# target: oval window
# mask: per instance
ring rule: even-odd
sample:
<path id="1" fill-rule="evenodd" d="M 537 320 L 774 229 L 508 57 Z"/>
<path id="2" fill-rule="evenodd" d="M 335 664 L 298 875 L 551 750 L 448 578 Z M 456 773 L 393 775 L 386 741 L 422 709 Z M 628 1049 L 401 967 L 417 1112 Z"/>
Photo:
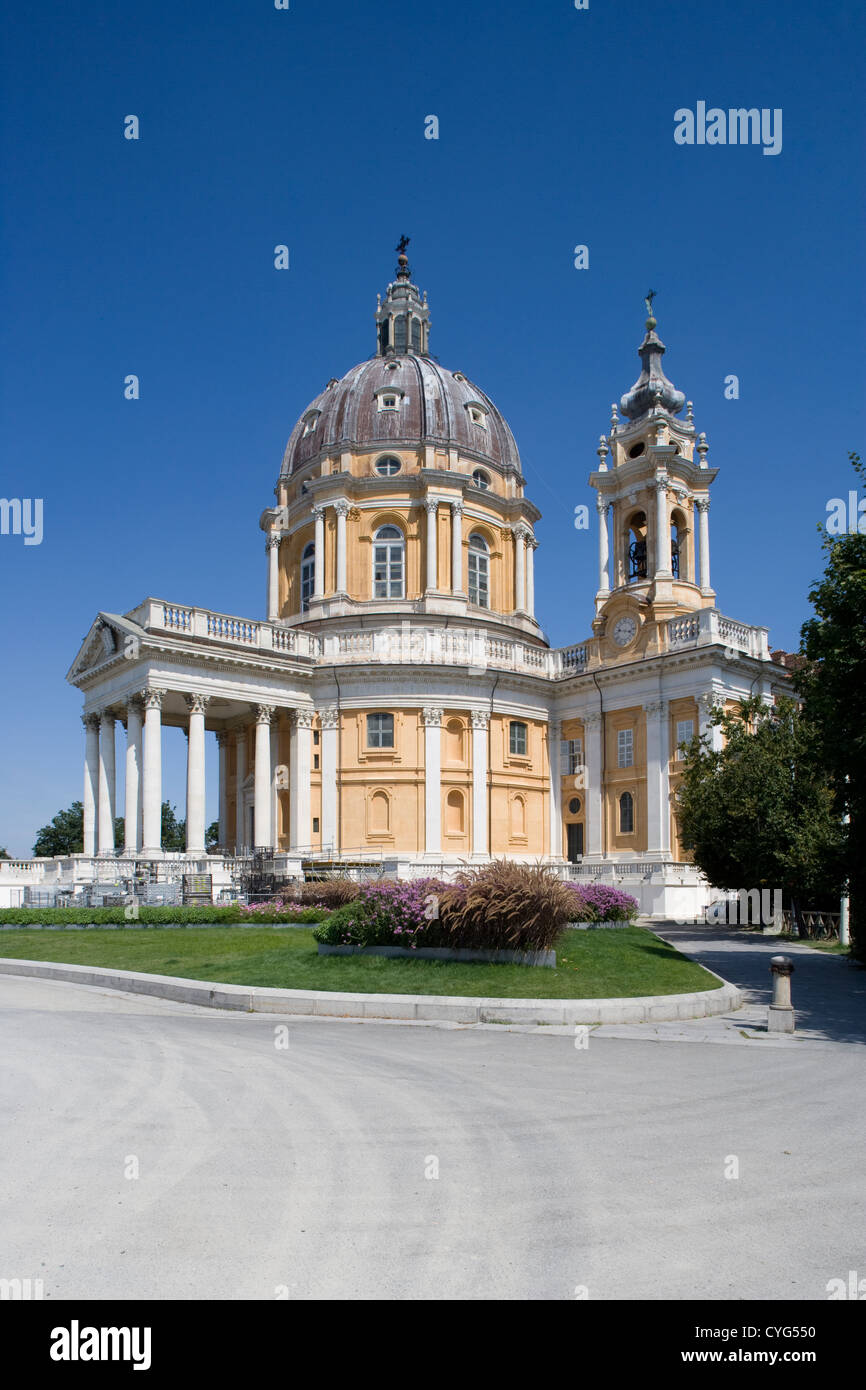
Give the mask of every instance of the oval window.
<path id="1" fill-rule="evenodd" d="M 581 803 L 579 798 L 572 798 L 568 804 L 568 809 L 570 814 L 574 815 L 578 814 L 581 808 Z"/>
<path id="2" fill-rule="evenodd" d="M 646 446 L 644 442 L 639 442 L 631 447 L 629 451 L 629 458 L 638 458 L 644 453 Z"/>

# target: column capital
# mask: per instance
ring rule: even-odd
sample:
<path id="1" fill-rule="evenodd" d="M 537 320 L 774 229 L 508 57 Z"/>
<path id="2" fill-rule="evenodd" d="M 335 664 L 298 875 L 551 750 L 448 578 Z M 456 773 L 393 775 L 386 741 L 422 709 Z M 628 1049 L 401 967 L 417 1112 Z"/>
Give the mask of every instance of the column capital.
<path id="1" fill-rule="evenodd" d="M 463 516 L 464 506 L 462 499 L 453 499 L 449 502 L 453 515 L 456 517 Z"/>
<path id="2" fill-rule="evenodd" d="M 281 533 L 273 531 L 267 535 L 266 542 L 266 552 L 279 547 L 282 537 Z"/>
<path id="3" fill-rule="evenodd" d="M 443 711 L 442 707 L 433 707 L 427 706 L 422 708 L 422 721 L 425 727 L 441 726 Z"/>
<path id="4" fill-rule="evenodd" d="M 722 709 L 722 703 L 721 698 L 714 692 L 702 692 L 695 697 L 700 710 L 707 718 L 717 709 Z"/>
<path id="5" fill-rule="evenodd" d="M 666 491 L 669 480 L 668 475 L 665 469 L 661 468 L 656 471 L 654 475 L 655 485 L 657 489 Z"/>
<path id="6" fill-rule="evenodd" d="M 147 688 L 141 692 L 141 698 L 146 709 L 154 709 L 161 710 L 163 700 L 167 692 L 165 689 L 155 688 Z"/>
<path id="7" fill-rule="evenodd" d="M 428 515 L 435 515 L 438 511 L 439 503 L 439 499 L 427 497 L 424 501 L 424 507 Z"/>
<path id="8" fill-rule="evenodd" d="M 516 540 L 520 540 L 526 543 L 532 538 L 532 532 L 529 526 L 525 522 L 521 521 L 512 526 L 512 530 Z"/>
<path id="9" fill-rule="evenodd" d="M 87 731 L 98 731 L 100 723 L 100 715 L 96 713 L 81 714 L 81 719 L 84 726 Z"/>
<path id="10" fill-rule="evenodd" d="M 204 694 L 193 693 L 184 695 L 184 700 L 190 713 L 193 714 L 204 714 L 212 696 Z"/>
<path id="11" fill-rule="evenodd" d="M 104 724 L 113 723 L 116 721 L 116 716 L 112 708 L 106 707 L 99 712 L 99 720 L 100 726 Z"/>
<path id="12" fill-rule="evenodd" d="M 292 711 L 291 719 L 293 726 L 298 729 L 308 729 L 312 727 L 314 716 L 314 711 L 307 709 L 296 709 Z"/>
<path id="13" fill-rule="evenodd" d="M 218 747 L 221 749 L 228 747 L 230 740 L 230 731 L 222 730 L 220 731 L 216 731 L 216 739 Z"/>
<path id="14" fill-rule="evenodd" d="M 490 719 L 490 712 L 486 709 L 471 709 L 470 714 L 471 724 L 473 729 L 487 729 Z"/>
<path id="15" fill-rule="evenodd" d="M 324 520 L 325 504 L 320 503 L 315 505 L 311 509 L 314 521 L 319 522 Z"/>
<path id="16" fill-rule="evenodd" d="M 352 509 L 350 503 L 346 500 L 341 499 L 333 503 L 334 509 L 338 517 L 347 517 Z"/>
<path id="17" fill-rule="evenodd" d="M 321 724 L 323 730 L 336 729 L 338 724 L 339 714 L 336 706 L 328 706 L 319 711 L 319 716 Z"/>
<path id="18" fill-rule="evenodd" d="M 669 706 L 668 700 L 664 699 L 657 700 L 644 703 L 643 708 L 648 719 L 659 719 L 666 713 Z"/>
<path id="19" fill-rule="evenodd" d="M 137 713 L 140 715 L 143 713 L 144 703 L 140 692 L 135 692 L 127 697 L 125 701 L 127 712 Z"/>
<path id="20" fill-rule="evenodd" d="M 695 497 L 694 501 L 697 508 L 700 513 L 708 513 L 710 505 L 710 500 L 709 496 L 701 496 L 699 497 Z"/>
<path id="21" fill-rule="evenodd" d="M 596 505 L 599 516 L 606 517 L 611 508 L 612 502 L 606 496 L 599 494 L 596 500 Z"/>
<path id="22" fill-rule="evenodd" d="M 256 706 L 256 723 L 259 725 L 270 725 L 272 719 L 276 708 L 274 705 L 268 705 L 260 704 Z"/>
<path id="23" fill-rule="evenodd" d="M 600 712 L 593 711 L 583 715 L 582 718 L 585 730 L 594 729 L 601 725 L 603 716 Z"/>

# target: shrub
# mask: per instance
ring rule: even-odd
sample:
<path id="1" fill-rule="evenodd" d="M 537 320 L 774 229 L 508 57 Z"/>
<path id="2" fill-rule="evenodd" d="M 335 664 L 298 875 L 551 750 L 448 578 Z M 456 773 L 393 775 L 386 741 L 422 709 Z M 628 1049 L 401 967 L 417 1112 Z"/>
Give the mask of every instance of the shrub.
<path id="1" fill-rule="evenodd" d="M 322 944 L 392 945 L 477 949 L 532 951 L 550 949 L 569 920 L 574 920 L 575 902 L 573 891 L 546 866 L 532 867 L 499 861 L 459 875 L 453 884 L 430 879 L 363 885 L 356 900 L 339 909 L 313 934 Z"/>
<path id="2" fill-rule="evenodd" d="M 276 899 L 238 906 L 239 917 L 235 920 L 269 923 L 293 922 L 318 923 L 328 916 L 328 909 L 304 904 L 289 900 Z"/>
<path id="3" fill-rule="evenodd" d="M 522 951 L 551 950 L 569 920 L 573 920 L 574 896 L 569 886 L 546 865 L 527 866 L 503 860 L 496 861 L 458 875 L 456 882 L 445 890 L 440 899 L 440 914 L 448 933 L 449 943 L 464 949 L 504 949 Z"/>
<path id="4" fill-rule="evenodd" d="M 573 881 L 565 885 L 573 894 L 576 901 L 577 913 L 568 920 L 590 922 L 635 920 L 639 912 L 639 905 L 634 898 L 620 890 L 601 883 L 582 884 Z"/>
<path id="5" fill-rule="evenodd" d="M 293 895 L 298 902 L 304 905 L 324 907 L 333 910 L 358 898 L 361 885 L 345 878 L 328 879 L 306 882 L 293 891 Z"/>
<path id="6" fill-rule="evenodd" d="M 256 911 L 262 910 L 262 916 L 252 916 L 239 904 L 212 906 L 140 906 L 136 917 L 128 918 L 124 907 L 98 908 L 13 908 L 0 910 L 0 925 L 17 926 L 115 925 L 130 926 L 201 924 L 238 924 L 247 921 L 321 921 L 326 915 L 326 910 L 280 904 L 278 908 L 270 903 L 252 905 Z"/>

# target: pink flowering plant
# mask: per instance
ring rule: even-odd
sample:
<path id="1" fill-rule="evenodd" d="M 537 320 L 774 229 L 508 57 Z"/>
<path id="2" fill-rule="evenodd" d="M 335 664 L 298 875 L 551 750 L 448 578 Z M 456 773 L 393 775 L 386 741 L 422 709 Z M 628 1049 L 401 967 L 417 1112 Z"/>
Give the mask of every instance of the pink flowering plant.
<path id="1" fill-rule="evenodd" d="M 636 899 L 620 890 L 602 883 L 581 883 L 570 881 L 567 886 L 574 894 L 576 910 L 570 921 L 583 922 L 633 921 L 638 917 L 639 907 Z"/>
<path id="2" fill-rule="evenodd" d="M 285 923 L 289 922 L 314 923 L 322 922 L 328 915 L 328 909 L 324 907 L 317 907 L 290 900 L 274 899 L 265 901 L 238 905 L 239 920 L 243 923 Z"/>

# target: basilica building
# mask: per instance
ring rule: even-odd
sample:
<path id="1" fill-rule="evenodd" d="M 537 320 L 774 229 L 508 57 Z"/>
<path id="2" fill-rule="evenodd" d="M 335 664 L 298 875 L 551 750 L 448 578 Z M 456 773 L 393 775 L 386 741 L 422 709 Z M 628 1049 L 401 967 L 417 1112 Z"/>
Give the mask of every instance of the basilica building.
<path id="1" fill-rule="evenodd" d="M 460 370 L 449 370 L 430 354 L 430 309 L 413 281 L 404 247 L 395 274 L 375 312 L 374 354 L 326 386 L 302 412 L 288 439 L 271 504 L 261 514 L 266 566 L 266 616 L 235 616 L 152 597 L 127 612 L 100 611 L 67 676 L 85 698 L 84 861 L 161 859 L 162 727 L 181 726 L 188 735 L 186 826 L 188 863 L 213 868 L 263 848 L 291 875 L 324 865 L 377 864 L 396 876 L 446 875 L 495 855 L 556 865 L 562 873 L 621 883 L 651 916 L 691 915 L 709 892 L 680 846 L 674 805 L 683 743 L 709 729 L 712 708 L 758 692 L 769 702 L 786 687 L 786 672 L 770 658 L 766 630 L 721 615 L 710 580 L 709 495 L 716 473 L 684 395 L 668 380 L 651 307 L 639 353 L 641 374 L 614 409 L 589 480 L 597 501 L 598 583 L 589 633 L 568 647 L 551 649 L 535 612 L 536 505 L 527 497 L 517 442 L 494 401 Z M 210 734 L 219 744 L 219 845 L 205 853 L 205 740 Z M 115 850 L 114 815 L 125 815 L 125 845 Z M 122 805 L 115 791 L 119 758 L 124 764 Z"/>

